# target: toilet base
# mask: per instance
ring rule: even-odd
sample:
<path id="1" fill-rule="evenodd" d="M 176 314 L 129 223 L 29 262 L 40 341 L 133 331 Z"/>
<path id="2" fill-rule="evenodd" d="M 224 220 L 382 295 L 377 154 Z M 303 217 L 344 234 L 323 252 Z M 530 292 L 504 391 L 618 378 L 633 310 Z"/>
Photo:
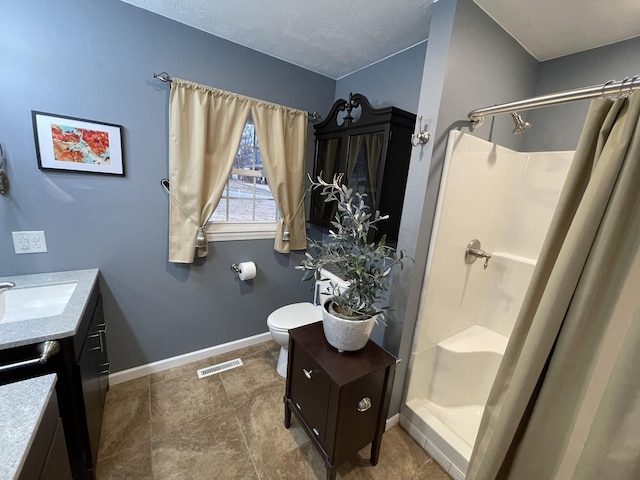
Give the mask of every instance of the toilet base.
<path id="1" fill-rule="evenodd" d="M 277 366 L 277 373 L 284 378 L 286 378 L 287 374 L 288 351 L 288 349 L 283 346 L 280 350 Z"/>

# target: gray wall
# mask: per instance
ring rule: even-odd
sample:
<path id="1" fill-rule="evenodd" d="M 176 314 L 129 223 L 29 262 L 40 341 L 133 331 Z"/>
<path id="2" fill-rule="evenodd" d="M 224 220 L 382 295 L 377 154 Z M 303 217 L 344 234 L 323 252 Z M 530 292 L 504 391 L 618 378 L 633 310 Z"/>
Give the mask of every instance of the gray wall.
<path id="1" fill-rule="evenodd" d="M 273 240 L 210 243 L 209 260 L 190 266 L 167 263 L 168 200 L 158 181 L 167 175 L 167 119 L 168 87 L 152 78 L 152 73 L 166 70 L 171 75 L 305 110 L 327 111 L 334 99 L 335 81 L 115 0 L 90 1 L 74 0 L 28 0 L 21 2 L 4 2 L 0 21 L 0 139 L 8 153 L 11 196 L 0 198 L 0 275 L 18 274 L 99 267 L 106 314 L 111 323 L 107 339 L 115 371 L 266 332 L 266 315 L 283 304 L 311 299 L 311 284 L 301 282 L 299 273 L 292 268 L 300 262 L 300 254 L 282 255 L 272 251 Z M 37 170 L 31 119 L 31 109 L 123 125 L 126 177 Z M 45 254 L 14 255 L 11 230 L 45 230 L 49 252 Z M 231 263 L 253 259 L 258 265 L 258 277 L 251 283 L 239 283 L 229 268 Z"/>
<path id="2" fill-rule="evenodd" d="M 533 95 L 541 95 L 594 85 L 602 84 L 612 79 L 620 80 L 640 74 L 640 36 L 625 41 L 541 63 Z M 526 151 L 573 150 L 576 146 L 590 102 L 586 100 L 530 111 L 526 118 L 535 126 L 522 135 L 521 150 Z"/>
<path id="3" fill-rule="evenodd" d="M 427 42 L 426 41 L 384 60 L 341 78 L 336 82 L 335 99 L 348 99 L 349 93 L 361 93 L 367 97 L 372 106 L 378 108 L 393 106 L 413 113 L 417 112 Z"/>
<path id="4" fill-rule="evenodd" d="M 430 237 L 448 134 L 454 128 L 468 132 L 467 113 L 475 108 L 527 97 L 532 94 L 538 66 L 538 62 L 532 57 L 474 3 L 470 0 L 441 0 L 433 5 L 432 19 L 422 82 L 418 113 L 425 117 L 433 138 L 425 147 L 414 148 L 412 157 L 398 245 L 416 260 L 412 266 L 394 274 L 391 296 L 392 316 L 384 344 L 402 359 L 397 369 L 390 414 L 399 410 L 413 335 L 416 323 Z M 498 118 L 494 124 L 490 121 L 472 133 L 477 136 L 494 141 L 511 148 L 517 148 L 519 140 L 511 135 L 510 118 Z"/>

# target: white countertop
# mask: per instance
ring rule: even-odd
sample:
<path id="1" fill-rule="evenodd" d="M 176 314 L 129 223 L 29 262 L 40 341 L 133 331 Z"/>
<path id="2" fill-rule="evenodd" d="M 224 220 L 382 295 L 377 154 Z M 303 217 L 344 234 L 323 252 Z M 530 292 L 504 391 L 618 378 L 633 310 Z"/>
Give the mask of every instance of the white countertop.
<path id="1" fill-rule="evenodd" d="M 5 385 L 0 386 L 0 480 L 10 480 L 18 478 L 23 466 L 43 415 L 47 404 L 53 393 L 56 380 L 56 374 L 46 375 Z"/>
<path id="2" fill-rule="evenodd" d="M 73 336 L 76 332 L 85 310 L 92 290 L 98 279 L 99 269 L 88 269 L 82 270 L 0 277 L 0 282 L 9 281 L 16 283 L 16 288 L 38 286 L 74 282 L 78 283 L 64 310 L 60 315 L 0 324 L 0 350 L 38 342 L 46 340 L 57 339 Z"/>

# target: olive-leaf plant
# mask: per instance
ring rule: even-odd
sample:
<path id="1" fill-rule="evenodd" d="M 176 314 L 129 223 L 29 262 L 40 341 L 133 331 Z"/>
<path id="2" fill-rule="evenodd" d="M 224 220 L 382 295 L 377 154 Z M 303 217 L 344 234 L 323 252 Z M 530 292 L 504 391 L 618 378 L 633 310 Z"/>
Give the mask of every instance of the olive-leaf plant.
<path id="1" fill-rule="evenodd" d="M 332 222 L 328 240 L 318 241 L 310 239 L 306 258 L 296 268 L 303 271 L 303 280 L 315 279 L 319 281 L 322 277 L 321 270 L 328 267 L 349 284 L 347 288 L 340 288 L 334 283 L 330 281 L 329 292 L 332 296 L 334 312 L 343 318 L 358 320 L 375 316 L 384 322 L 386 318 L 388 307 L 379 307 L 379 302 L 388 290 L 391 270 L 396 265 L 403 266 L 403 261 L 408 258 L 402 250 L 397 250 L 386 244 L 385 235 L 377 242 L 368 240 L 369 233 L 377 228 L 376 224 L 387 219 L 389 215 L 382 215 L 377 211 L 373 214 L 363 198 L 367 195 L 356 192 L 342 183 L 342 174 L 336 174 L 330 183 L 325 181 L 319 176 L 315 182 L 310 176 L 311 189 L 319 189 L 326 202 L 335 202 L 337 207 L 335 217 Z"/>

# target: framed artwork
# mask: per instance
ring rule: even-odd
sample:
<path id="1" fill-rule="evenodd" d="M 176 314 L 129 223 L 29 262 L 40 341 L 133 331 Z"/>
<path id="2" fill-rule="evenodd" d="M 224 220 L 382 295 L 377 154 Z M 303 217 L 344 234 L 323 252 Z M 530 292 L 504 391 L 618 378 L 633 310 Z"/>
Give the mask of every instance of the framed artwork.
<path id="1" fill-rule="evenodd" d="M 39 168 L 45 170 L 60 170 L 118 175 L 124 175 L 122 139 L 122 126 L 118 125 L 36 111 L 32 111 L 32 116 L 38 164 Z"/>

